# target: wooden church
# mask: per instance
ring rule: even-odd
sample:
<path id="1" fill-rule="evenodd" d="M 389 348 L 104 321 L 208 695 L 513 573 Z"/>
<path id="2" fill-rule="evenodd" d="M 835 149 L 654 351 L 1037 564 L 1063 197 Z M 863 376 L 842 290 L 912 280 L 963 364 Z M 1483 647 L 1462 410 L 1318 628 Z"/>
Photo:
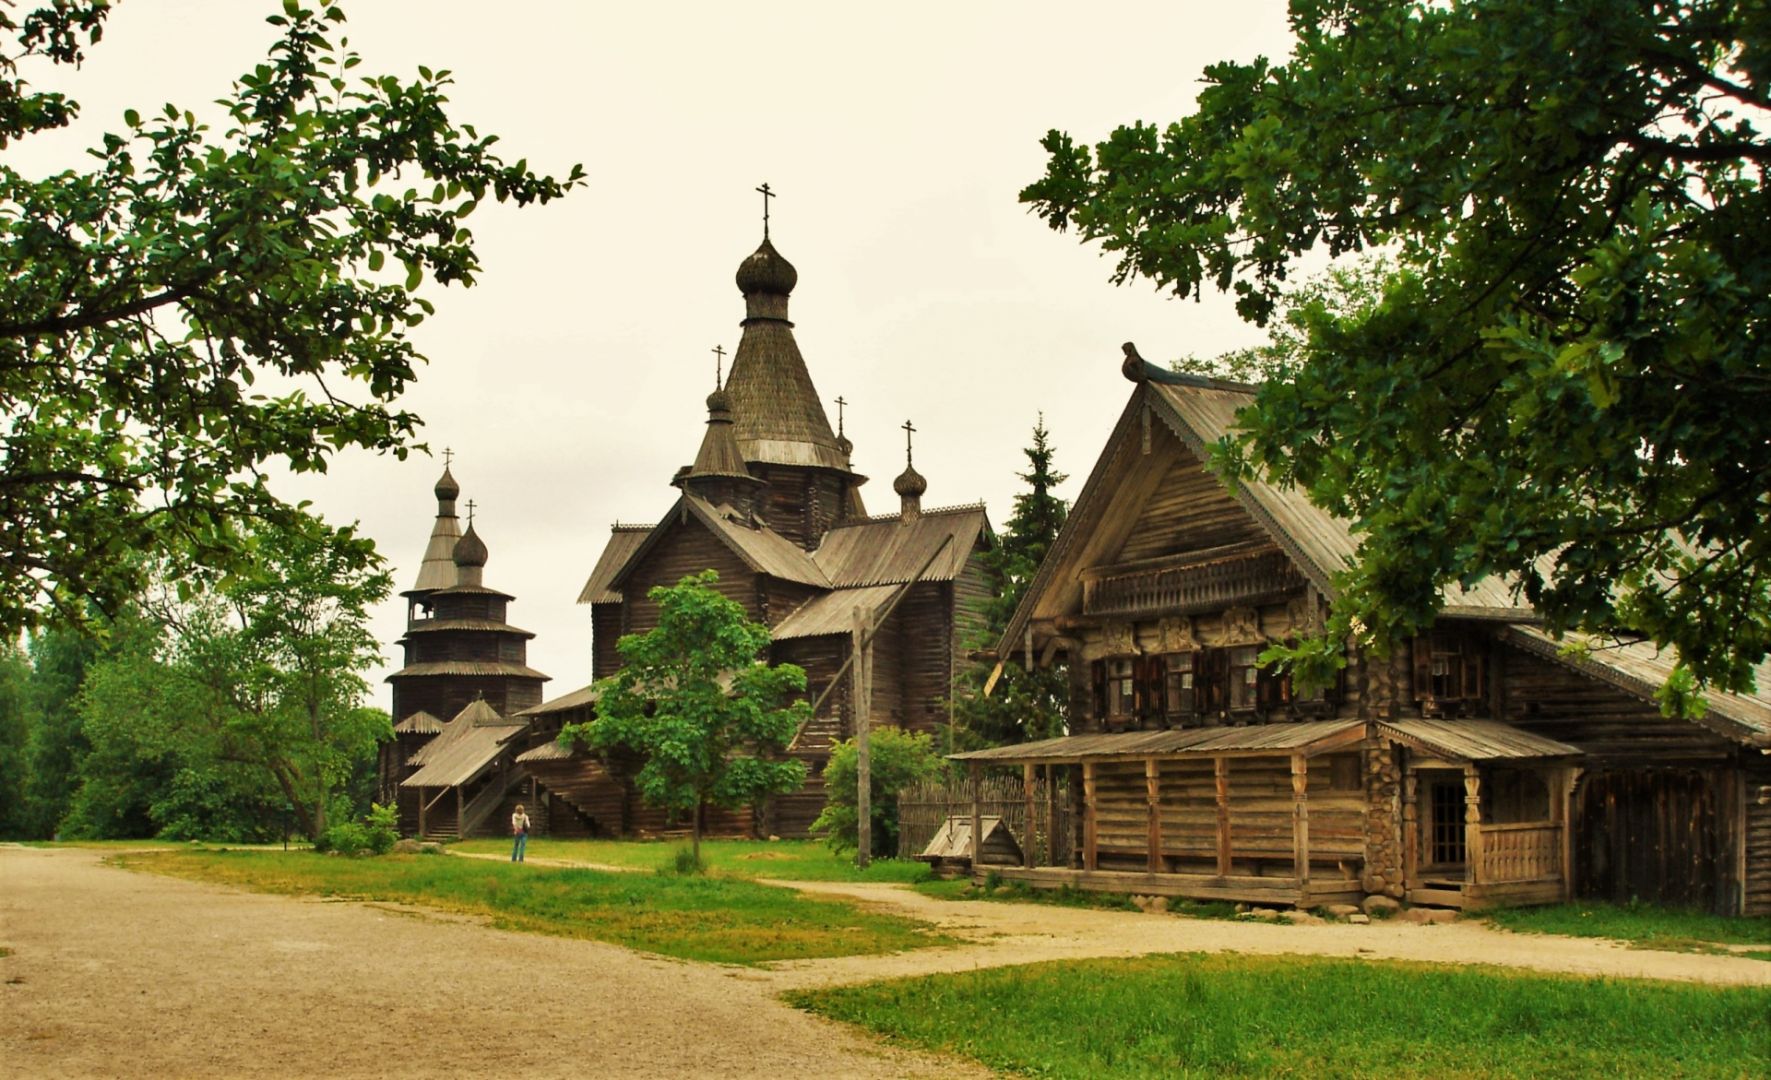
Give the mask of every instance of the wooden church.
<path id="1" fill-rule="evenodd" d="M 670 479 L 676 498 L 655 525 L 615 525 L 579 596 L 592 615 L 591 679 L 616 671 L 618 638 L 654 627 L 658 613 L 646 593 L 708 568 L 719 572 L 718 588 L 772 630 L 771 662 L 795 662 L 808 672 L 808 699 L 823 703 L 788 751 L 806 763 L 810 779 L 803 791 L 736 812 L 711 812 L 703 825 L 712 833 L 802 836 L 824 805 L 820 772 L 833 742 L 853 735 L 858 721 L 932 732 L 948 725 L 950 688 L 981 621 L 984 578 L 979 556 L 994 539 L 982 504 L 924 509 L 927 480 L 911 465 L 907 423 L 906 468 L 894 483 L 897 508 L 878 517 L 867 514 L 842 422 L 833 430 L 796 343 L 787 310 L 798 272 L 769 241 L 766 224 L 762 245 L 741 263 L 735 279 L 746 309 L 729 377 L 706 399 L 706 420 L 694 458 Z M 506 596 L 480 584 L 485 549 L 472 532 L 457 536 L 454 481 L 446 473 L 437 490 L 439 510 L 423 569 L 411 593 L 405 668 L 392 676 L 397 739 L 383 763 L 384 785 L 398 789 L 404 827 L 434 836 L 485 828 L 494 809 L 525 797 L 539 832 L 599 835 L 656 835 L 689 827 L 640 800 L 629 781 L 635 762 L 563 749 L 554 741 L 562 724 L 595 720 L 595 692 L 591 685 L 542 703 L 541 675 L 523 664 L 526 633 L 504 623 Z M 848 678 L 826 695 L 851 650 L 858 610 L 864 623 L 872 690 L 868 702 L 856 703 Z"/>
<path id="2" fill-rule="evenodd" d="M 979 556 L 993 539 L 983 505 L 924 509 L 927 482 L 909 462 L 895 482 L 896 510 L 870 517 L 860 491 L 866 480 L 851 467 L 853 445 L 839 425 L 833 430 L 795 340 L 788 307 L 798 272 L 771 244 L 765 223 L 763 243 L 737 268 L 736 283 L 746 308 L 729 378 L 707 398 L 705 426 L 694 459 L 670 480 L 678 493 L 666 513 L 652 526 L 615 525 L 578 598 L 592 613 L 592 679 L 606 677 L 621 664 L 615 645 L 622 635 L 646 631 L 657 623 L 648 591 L 708 568 L 719 572 L 719 590 L 772 630 L 771 662 L 795 662 L 808 672 L 808 699 L 824 703 L 790 749 L 809 766 L 806 789 L 744 812 L 718 815 L 707 826 L 729 832 L 802 837 L 824 803 L 820 773 L 833 742 L 853 735 L 857 721 L 933 732 L 949 723 L 948 697 L 969 639 L 979 628 L 984 582 Z M 674 825 L 635 798 L 619 763 L 563 751 L 548 741 L 518 759 L 548 790 L 570 793 L 599 834 L 656 833 Z M 866 622 L 873 692 L 858 709 L 847 678 L 826 694 L 851 650 L 857 608 Z M 589 686 L 522 713 L 544 732 L 595 717 L 594 691 Z"/>
<path id="3" fill-rule="evenodd" d="M 1381 652 L 1352 643 L 1339 685 L 1304 695 L 1258 661 L 1265 646 L 1317 630 L 1334 600 L 1333 576 L 1358 549 L 1350 528 L 1297 493 L 1254 481 L 1227 488 L 1206 465 L 1209 448 L 1230 432 L 1254 388 L 1158 370 L 1128 346 L 1124 372 L 1138 384 L 1070 515 L 997 648 L 1007 662 L 1068 665 L 1072 732 L 1066 737 L 957 755 L 975 770 L 1012 769 L 1028 796 L 1016 822 L 1024 865 L 989 869 L 1030 883 L 1295 905 L 1362 901 L 1371 894 L 1466 909 L 1587 897 L 1677 903 L 1724 913 L 1771 914 L 1771 666 L 1760 666 L 1757 696 L 1709 693 L 1703 718 L 1662 717 L 1654 696 L 1673 666 L 1648 642 L 1596 641 L 1576 652 L 1546 634 L 1533 611 L 1495 579 L 1452 591 L 1431 631 Z"/>

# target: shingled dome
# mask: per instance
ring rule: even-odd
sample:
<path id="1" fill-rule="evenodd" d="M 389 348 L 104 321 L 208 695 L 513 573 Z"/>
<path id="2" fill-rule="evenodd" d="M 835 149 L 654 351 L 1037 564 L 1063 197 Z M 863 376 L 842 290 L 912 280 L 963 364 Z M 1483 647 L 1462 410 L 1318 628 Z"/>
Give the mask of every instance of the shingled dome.
<path id="1" fill-rule="evenodd" d="M 769 239 L 765 237 L 758 249 L 741 263 L 736 274 L 736 284 L 744 295 L 760 293 L 788 296 L 797 283 L 797 270 L 773 246 Z"/>
<path id="2" fill-rule="evenodd" d="M 478 536 L 472 523 L 470 523 L 466 532 L 456 544 L 453 551 L 453 560 L 458 567 L 482 567 L 486 564 L 489 554 L 485 544 Z"/>
<path id="3" fill-rule="evenodd" d="M 907 466 L 906 470 L 895 479 L 893 487 L 895 492 L 902 497 L 919 497 L 926 493 L 928 484 L 926 479 L 911 466 Z"/>
<path id="4" fill-rule="evenodd" d="M 444 472 L 435 485 L 434 492 L 436 498 L 440 501 L 445 500 L 452 501 L 459 497 L 460 487 L 453 477 L 447 465 Z"/>

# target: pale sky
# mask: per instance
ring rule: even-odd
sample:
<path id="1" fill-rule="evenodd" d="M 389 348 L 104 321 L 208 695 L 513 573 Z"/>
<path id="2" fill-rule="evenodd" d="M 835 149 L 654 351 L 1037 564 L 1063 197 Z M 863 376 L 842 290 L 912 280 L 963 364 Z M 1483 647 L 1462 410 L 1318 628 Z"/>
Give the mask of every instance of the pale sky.
<path id="1" fill-rule="evenodd" d="M 486 583 L 516 596 L 510 622 L 535 632 L 529 664 L 552 676 L 549 698 L 589 682 L 590 616 L 574 601 L 615 520 L 654 523 L 672 503 L 671 474 L 692 459 L 703 432 L 715 344 L 735 351 L 743 308 L 732 274 L 761 238 L 759 183 L 773 186 L 772 239 L 800 273 L 791 306 L 798 342 L 831 418 L 841 394 L 870 512 L 894 510 L 891 480 L 904 467 L 902 422 L 913 419 L 929 507 L 985 500 L 994 524 L 1007 520 L 1029 432 L 1042 410 L 1073 498 L 1130 392 L 1117 370 L 1123 340 L 1155 361 L 1246 346 L 1262 340 L 1220 295 L 1178 302 L 1142 283 L 1113 287 L 1110 259 L 1039 222 L 1015 198 L 1044 168 L 1038 140 L 1052 126 L 1092 143 L 1131 120 L 1168 121 L 1189 111 L 1206 63 L 1289 52 L 1283 0 L 1210 3 L 675 4 L 350 0 L 348 34 L 366 73 L 410 75 L 420 63 L 454 72 L 453 117 L 502 136 L 503 155 L 561 175 L 581 161 L 590 181 L 563 202 L 521 210 L 485 205 L 469 220 L 484 266 L 478 287 L 428 290 L 439 311 L 413 337 L 430 362 L 402 403 L 420 415 L 437 458 L 343 454 L 324 478 L 290 478 L 276 487 L 339 523 L 358 520 L 394 568 L 396 589 L 411 587 L 431 525 L 444 445 L 490 551 Z M 58 82 L 85 106 L 73 131 L 29 140 L 8 155 L 20 169 L 69 167 L 131 108 L 202 108 L 264 56 L 278 0 L 126 0 L 80 72 Z M 405 604 L 396 597 L 375 613 L 388 662 L 373 674 L 376 703 L 387 708 Z"/>

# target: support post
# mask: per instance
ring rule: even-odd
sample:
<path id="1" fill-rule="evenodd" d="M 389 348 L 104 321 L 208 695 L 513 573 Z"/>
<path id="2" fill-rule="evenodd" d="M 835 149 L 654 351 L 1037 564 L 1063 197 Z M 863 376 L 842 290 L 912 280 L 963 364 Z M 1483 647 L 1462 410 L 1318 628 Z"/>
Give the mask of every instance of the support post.
<path id="1" fill-rule="evenodd" d="M 1217 829 L 1216 840 L 1216 861 L 1217 877 L 1222 878 L 1229 876 L 1231 868 L 1231 841 L 1229 803 L 1229 783 L 1228 760 L 1224 757 L 1218 756 L 1213 758 L 1214 770 Z"/>
<path id="2" fill-rule="evenodd" d="M 1472 763 L 1464 766 L 1466 870 L 1465 874 L 1466 890 L 1480 883 L 1479 868 L 1482 852 L 1480 820 L 1480 775 L 1476 765 Z"/>
<path id="3" fill-rule="evenodd" d="M 981 766 L 975 762 L 971 762 L 967 764 L 971 791 L 971 845 L 970 859 L 972 869 L 975 875 L 981 865 L 982 843 L 981 784 Z"/>
<path id="4" fill-rule="evenodd" d="M 1561 859 L 1562 881 L 1561 897 L 1564 902 L 1573 900 L 1574 844 L 1573 823 L 1574 792 L 1583 769 L 1577 765 L 1564 769 L 1565 777 L 1562 789 L 1562 808 Z"/>
<path id="5" fill-rule="evenodd" d="M 465 802 L 461 786 L 455 786 L 455 793 L 457 806 L 456 819 L 456 836 L 458 840 L 465 840 L 464 812 Z"/>
<path id="6" fill-rule="evenodd" d="M 1023 865 L 1027 868 L 1035 867 L 1036 804 L 1037 766 L 1028 762 L 1023 768 L 1024 828 L 1022 842 Z"/>
<path id="7" fill-rule="evenodd" d="M 1412 763 L 1405 755 L 1403 763 L 1404 774 L 1403 797 L 1403 890 L 1414 887 L 1419 881 L 1418 867 L 1421 849 L 1419 825 L 1418 776 L 1413 770 Z"/>
<path id="8" fill-rule="evenodd" d="M 1163 868 L 1160 792 L 1160 764 L 1158 758 L 1150 757 L 1145 760 L 1145 772 L 1147 807 L 1148 870 L 1152 873 L 1161 873 Z"/>
<path id="9" fill-rule="evenodd" d="M 423 840 L 426 836 L 426 812 L 428 807 L 424 788 L 416 788 L 415 792 L 419 806 L 418 823 L 418 839 Z"/>
<path id="10" fill-rule="evenodd" d="M 1096 770 L 1094 762 L 1085 760 L 1082 764 L 1083 788 L 1083 870 L 1094 871 L 1097 867 L 1097 825 Z"/>
<path id="11" fill-rule="evenodd" d="M 853 610 L 852 647 L 852 669 L 857 767 L 856 811 L 857 815 L 857 842 L 856 865 L 864 869 L 870 865 L 872 833 L 871 822 L 870 729 L 870 700 L 867 657 L 864 644 L 867 626 L 862 609 L 857 606 Z"/>
<path id="12" fill-rule="evenodd" d="M 1046 788 L 1046 866 L 1069 866 L 1069 854 L 1067 850 L 1062 864 L 1058 860 L 1059 844 L 1058 826 L 1059 816 L 1055 766 L 1049 763 L 1044 767 Z M 1069 847 L 1069 838 L 1064 838 L 1065 847 Z"/>
<path id="13" fill-rule="evenodd" d="M 1293 833 L 1294 845 L 1294 873 L 1300 894 L 1300 907 L 1310 886 L 1310 852 L 1308 806 L 1308 759 L 1300 754 L 1294 754 L 1291 758 L 1291 779 L 1294 802 Z"/>

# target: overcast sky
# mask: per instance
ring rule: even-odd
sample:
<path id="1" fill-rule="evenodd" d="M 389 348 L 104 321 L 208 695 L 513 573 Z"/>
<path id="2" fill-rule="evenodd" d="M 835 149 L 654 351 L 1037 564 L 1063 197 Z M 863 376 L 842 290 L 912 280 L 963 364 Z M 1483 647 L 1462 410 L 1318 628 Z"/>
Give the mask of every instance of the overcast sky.
<path id="1" fill-rule="evenodd" d="M 994 523 L 1007 519 L 1030 429 L 1042 410 L 1073 498 L 1131 389 L 1118 373 L 1119 343 L 1132 339 L 1149 359 L 1218 352 L 1260 341 L 1222 296 L 1183 301 L 1108 281 L 1113 263 L 1026 213 L 1016 193 L 1044 171 L 1038 138 L 1055 126 L 1091 143 L 1131 120 L 1168 121 L 1190 110 L 1202 67 L 1216 60 L 1288 53 L 1283 0 L 1208 3 L 674 4 L 353 0 L 348 33 L 367 73 L 411 74 L 420 63 L 454 72 L 453 116 L 502 136 L 505 156 L 560 175 L 581 161 L 590 183 L 563 202 L 522 211 L 484 206 L 470 220 L 485 268 L 475 289 L 430 290 L 439 312 L 414 337 L 431 362 L 402 403 L 422 416 L 437 459 L 344 454 L 325 477 L 280 482 L 285 497 L 310 499 L 333 522 L 359 521 L 410 588 L 436 510 L 431 491 L 446 444 L 490 552 L 486 583 L 516 595 L 510 621 L 535 632 L 529 662 L 551 676 L 550 698 L 589 682 L 590 617 L 574 600 L 614 521 L 655 522 L 672 503 L 672 473 L 693 458 L 702 434 L 715 344 L 735 350 L 743 308 L 732 274 L 761 238 L 759 183 L 773 186 L 772 239 L 800 273 L 791 308 L 799 344 L 834 422 L 836 395 L 850 402 L 847 427 L 871 512 L 894 509 L 891 480 L 903 467 L 902 422 L 912 418 L 930 507 L 985 499 Z M 85 107 L 79 125 L 8 152 L 20 168 L 69 166 L 130 108 L 202 108 L 265 55 L 274 0 L 126 0 L 81 71 L 62 83 Z M 396 598 L 376 613 L 389 662 L 373 675 L 384 708 L 405 606 Z"/>

